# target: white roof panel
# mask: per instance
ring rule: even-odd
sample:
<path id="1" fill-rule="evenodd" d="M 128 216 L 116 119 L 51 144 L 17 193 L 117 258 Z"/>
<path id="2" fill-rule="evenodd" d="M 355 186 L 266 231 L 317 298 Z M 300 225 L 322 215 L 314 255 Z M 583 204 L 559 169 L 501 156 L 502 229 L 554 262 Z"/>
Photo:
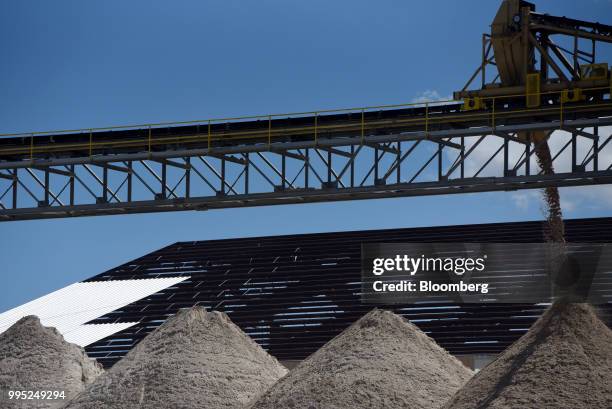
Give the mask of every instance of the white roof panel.
<path id="1" fill-rule="evenodd" d="M 66 341 L 76 344 L 82 347 L 86 346 L 111 335 L 124 330 L 138 323 L 136 322 L 129 322 L 127 323 L 94 324 L 87 324 L 81 325 L 63 334 Z"/>
<path id="2" fill-rule="evenodd" d="M 35 315 L 39 317 L 43 325 L 57 328 L 60 333 L 70 342 L 85 346 L 134 325 L 136 323 L 112 323 L 100 325 L 83 325 L 87 322 L 105 315 L 115 310 L 155 293 L 177 284 L 190 277 L 178 277 L 91 282 L 82 282 L 73 284 L 0 314 L 0 334 L 24 316 Z"/>

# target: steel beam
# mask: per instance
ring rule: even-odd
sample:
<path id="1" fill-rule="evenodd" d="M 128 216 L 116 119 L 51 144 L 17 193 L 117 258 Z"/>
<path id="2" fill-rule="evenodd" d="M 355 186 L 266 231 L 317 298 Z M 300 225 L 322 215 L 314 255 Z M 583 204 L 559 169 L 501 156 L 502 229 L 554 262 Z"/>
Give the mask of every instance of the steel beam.
<path id="1" fill-rule="evenodd" d="M 488 114 L 483 116 L 479 126 L 450 123 L 442 127 L 394 132 L 356 132 L 328 136 L 321 130 L 315 138 L 289 137 L 262 143 L 230 143 L 207 147 L 172 144 L 163 149 L 147 151 L 109 150 L 93 155 L 76 151 L 18 160 L 0 160 L 0 221 L 173 211 L 200 210 L 285 204 L 418 196 L 541 188 L 552 186 L 574 186 L 612 183 L 612 165 L 609 152 L 603 152 L 612 137 L 605 127 L 612 125 L 612 116 L 550 118 L 546 120 L 521 117 L 511 121 L 492 123 Z M 544 131 L 549 133 L 561 129 L 572 134 L 559 151 L 551 152 L 554 162 L 561 161 L 567 148 L 572 147 L 571 172 L 545 176 L 537 172 L 532 143 L 515 137 L 520 132 Z M 585 141 L 591 149 L 584 155 L 576 152 L 579 140 Z M 519 158 L 511 155 L 513 151 L 523 151 Z M 566 137 L 552 133 L 551 138 Z"/>

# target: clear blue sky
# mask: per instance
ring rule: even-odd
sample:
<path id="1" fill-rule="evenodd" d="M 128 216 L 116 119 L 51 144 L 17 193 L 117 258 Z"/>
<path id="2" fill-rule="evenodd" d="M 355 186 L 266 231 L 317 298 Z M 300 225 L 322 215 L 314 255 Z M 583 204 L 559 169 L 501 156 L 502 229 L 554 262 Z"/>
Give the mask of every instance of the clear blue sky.
<path id="1" fill-rule="evenodd" d="M 215 1 L 35 1 L 3 0 L 0 5 L 0 132 L 28 131 L 138 123 L 408 102 L 424 93 L 434 91 L 443 96 L 462 86 L 479 62 L 481 33 L 487 31 L 498 1 L 408 1 L 404 0 L 352 1 L 223 0 Z M 176 241 L 311 232 L 508 221 L 543 218 L 537 196 L 499 193 L 212 211 L 0 223 L 0 312 Z M 537 1 L 540 11 L 612 23 L 612 2 L 604 0 L 564 1 Z M 574 203 L 582 198 L 605 197 L 608 202 L 567 207 L 568 217 L 610 216 L 612 195 L 597 196 L 581 190 L 573 193 Z"/>

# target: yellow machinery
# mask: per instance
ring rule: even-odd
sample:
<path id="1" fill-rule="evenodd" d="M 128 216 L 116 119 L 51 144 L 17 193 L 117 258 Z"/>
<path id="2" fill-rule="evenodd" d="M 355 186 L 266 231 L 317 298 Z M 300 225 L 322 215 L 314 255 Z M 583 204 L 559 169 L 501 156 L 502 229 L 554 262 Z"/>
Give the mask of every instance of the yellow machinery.
<path id="1" fill-rule="evenodd" d="M 583 101 L 602 99 L 605 94 L 612 93 L 612 84 L 607 63 L 596 62 L 596 47 L 599 42 L 612 43 L 612 26 L 537 13 L 535 4 L 522 0 L 503 0 L 491 25 L 491 34 L 483 34 L 482 45 L 482 62 L 463 89 L 454 93 L 454 99 L 464 99 L 463 110 L 470 111 L 512 106 L 536 109 L 543 105 L 559 105 L 563 113 L 563 105 Z M 516 136 L 525 141 L 541 143 L 548 137 L 547 132 L 521 132 Z M 481 79 L 480 89 L 467 90 L 479 75 Z M 489 82 L 491 71 L 497 75 Z M 494 66 L 494 70 L 488 68 Z"/>
<path id="2" fill-rule="evenodd" d="M 483 35 L 482 48 L 482 59 L 479 67 L 462 90 L 454 93 L 454 99 L 464 99 L 463 110 L 491 110 L 494 116 L 495 108 L 517 107 L 527 113 L 553 106 L 558 108 L 560 113 L 559 126 L 563 127 L 564 105 L 582 103 L 597 102 L 603 100 L 606 94 L 612 94 L 612 85 L 608 65 L 597 61 L 596 48 L 599 43 L 612 43 L 612 26 L 596 23 L 538 13 L 534 4 L 523 0 L 503 0 L 491 25 L 491 33 Z M 553 160 L 548 144 L 548 138 L 553 131 L 518 131 L 515 136 L 530 148 L 531 144 L 542 173 L 546 175 L 554 175 Z M 564 242 L 564 233 L 558 188 L 551 186 L 544 190 L 548 211 L 548 239 L 554 242 Z M 481 88 L 473 90 L 467 90 L 480 73 Z M 489 82 L 487 67 L 495 65 L 496 76 Z"/>
<path id="3" fill-rule="evenodd" d="M 491 33 L 483 35 L 481 64 L 462 90 L 454 93 L 454 99 L 464 99 L 464 110 L 478 110 L 491 107 L 495 104 L 523 104 L 530 109 L 546 103 L 561 104 L 600 98 L 606 93 L 610 93 L 610 71 L 607 64 L 596 61 L 596 45 L 601 42 L 612 43 L 612 26 L 537 13 L 534 4 L 523 0 L 503 0 L 491 26 Z M 467 90 L 480 73 L 481 88 L 473 90 Z M 496 75 L 491 82 L 487 75 L 492 72 Z M 495 65 L 494 71 L 488 68 Z"/>

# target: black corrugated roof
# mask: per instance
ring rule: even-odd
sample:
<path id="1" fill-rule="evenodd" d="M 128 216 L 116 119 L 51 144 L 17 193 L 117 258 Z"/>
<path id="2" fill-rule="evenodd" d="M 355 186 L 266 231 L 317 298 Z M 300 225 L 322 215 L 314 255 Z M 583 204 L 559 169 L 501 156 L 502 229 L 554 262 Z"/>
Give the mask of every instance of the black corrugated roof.
<path id="1" fill-rule="evenodd" d="M 359 303 L 361 244 L 365 242 L 477 242 L 526 243 L 543 241 L 543 222 L 524 222 L 358 231 L 245 238 L 188 242 L 178 242 L 86 280 L 93 281 L 175 276 L 191 276 L 188 280 L 97 319 L 93 323 L 139 321 L 137 325 L 86 347 L 88 353 L 109 367 L 146 335 L 179 309 L 196 305 L 226 312 L 241 328 L 279 359 L 303 359 L 313 352 L 373 307 Z M 460 304 L 440 304 L 393 306 L 393 310 L 411 320 L 453 354 L 498 353 L 520 337 L 542 312 L 545 307 L 531 304 Z M 612 218 L 566 220 L 566 237 L 569 242 L 612 243 Z M 604 309 L 610 311 L 610 303 Z"/>

